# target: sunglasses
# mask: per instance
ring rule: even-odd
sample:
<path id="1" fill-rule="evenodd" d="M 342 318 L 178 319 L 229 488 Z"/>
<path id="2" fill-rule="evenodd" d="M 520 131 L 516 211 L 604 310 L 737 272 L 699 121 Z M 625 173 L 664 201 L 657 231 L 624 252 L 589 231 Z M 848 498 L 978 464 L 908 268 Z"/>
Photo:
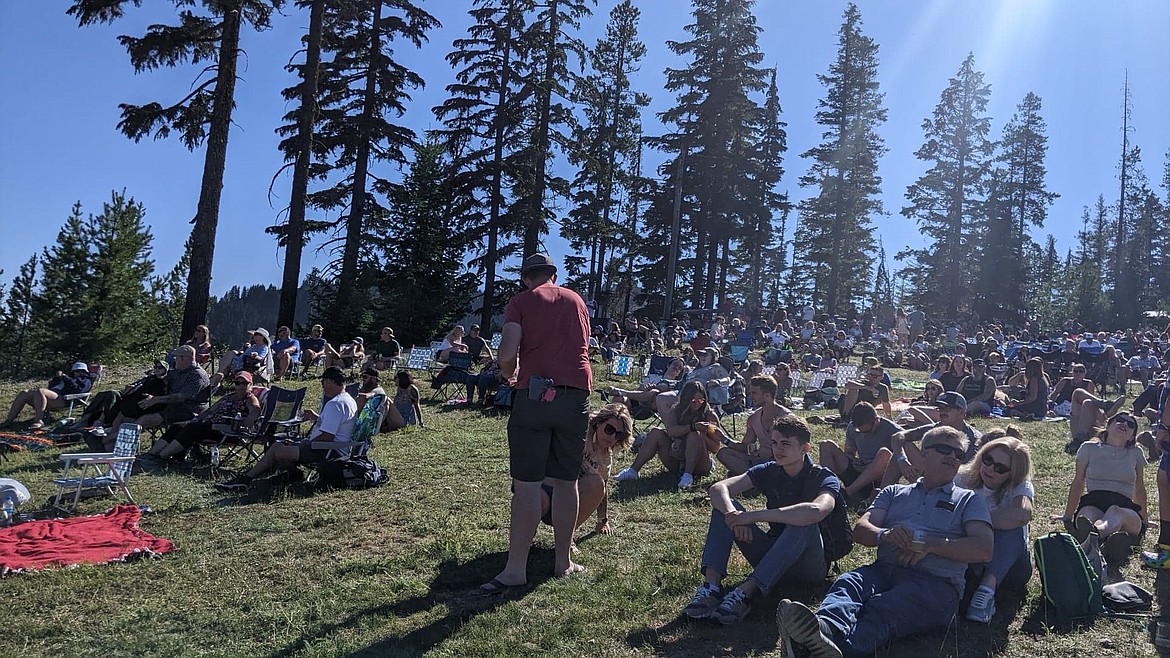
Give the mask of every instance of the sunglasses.
<path id="1" fill-rule="evenodd" d="M 233 382 L 237 385 L 248 385 L 249 383 L 248 381 L 244 380 L 236 380 Z"/>
<path id="2" fill-rule="evenodd" d="M 702 403 L 706 402 L 706 398 L 701 396 L 695 396 L 691 401 L 692 404 L 698 403 Z"/>
<path id="3" fill-rule="evenodd" d="M 924 448 L 932 450 L 942 455 L 949 455 L 958 458 L 962 458 L 965 454 L 965 450 L 958 447 L 943 443 L 936 443 Z"/>
<path id="4" fill-rule="evenodd" d="M 991 468 L 998 474 L 1006 474 L 1011 471 L 1011 467 L 995 461 L 991 455 L 985 454 L 981 459 L 982 464 Z"/>
<path id="5" fill-rule="evenodd" d="M 622 441 L 629 437 L 629 432 L 616 428 L 608 423 L 606 423 L 601 426 L 605 434 L 611 436 L 615 436 Z"/>
<path id="6" fill-rule="evenodd" d="M 1137 420 L 1130 416 L 1116 416 L 1113 421 L 1122 423 L 1126 425 L 1132 429 L 1136 429 L 1138 425 Z"/>
<path id="7" fill-rule="evenodd" d="M 1085 373 L 1087 369 L 1081 368 L 1075 368 L 1071 371 L 1074 373 Z"/>

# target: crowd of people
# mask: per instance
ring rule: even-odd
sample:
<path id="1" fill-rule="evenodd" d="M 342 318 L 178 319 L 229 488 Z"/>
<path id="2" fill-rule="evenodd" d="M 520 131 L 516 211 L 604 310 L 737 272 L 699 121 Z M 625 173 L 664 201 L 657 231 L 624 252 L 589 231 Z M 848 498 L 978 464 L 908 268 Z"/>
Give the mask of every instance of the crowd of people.
<path id="1" fill-rule="evenodd" d="M 1047 332 L 1028 324 L 1010 333 L 997 323 L 929 325 L 921 312 L 898 310 L 884 332 L 870 318 L 816 318 L 809 308 L 777 313 L 769 327 L 718 314 L 705 323 L 677 318 L 662 325 L 630 314 L 621 321 L 595 322 L 581 296 L 557 284 L 557 266 L 539 253 L 523 261 L 523 289 L 507 305 L 499 348 L 494 352 L 477 325 L 455 326 L 434 351 L 434 359 L 451 367 L 466 360 L 466 404 L 482 403 L 499 387 L 515 393 L 507 430 L 512 493 L 506 567 L 480 589 L 489 594 L 525 587 L 529 549 L 540 522 L 553 526 L 557 577 L 583 571 L 572 536 L 592 517 L 598 534 L 613 532 L 608 501 L 612 485 L 634 481 L 654 462 L 677 477 L 685 490 L 721 469 L 727 473 L 707 488 L 711 507 L 695 593 L 682 614 L 732 625 L 744 619 L 753 604 L 790 581 L 822 581 L 841 554 L 827 527 L 853 513 L 852 542 L 875 550 L 872 562 L 837 577 L 816 609 L 783 597 L 776 610 L 784 655 L 870 655 L 893 639 L 948 626 L 958 614 L 980 624 L 995 618 L 997 591 L 1025 586 L 1031 575 L 1029 532 L 1036 494 L 1025 424 L 1005 424 L 1010 420 L 1069 419 L 1069 453 L 1076 456 L 1060 521 L 1087 551 L 1100 553 L 1108 580 L 1116 582 L 1152 522 L 1143 473 L 1156 460 L 1159 504 L 1156 546 L 1140 556 L 1149 568 L 1170 568 L 1170 433 L 1165 353 L 1170 347 L 1165 331 L 1084 332 L 1072 324 Z M 225 493 L 245 490 L 259 477 L 325 461 L 350 439 L 359 410 L 378 395 L 386 401 L 386 429 L 424 424 L 420 392 L 408 370 L 396 370 L 402 350 L 390 326 L 368 347 L 360 336 L 334 348 L 315 324 L 307 338 L 295 339 L 289 327 L 250 330 L 248 342 L 214 359 L 206 326 L 123 390 L 104 392 L 82 420 L 105 449 L 123 422 L 166 429 L 142 459 L 148 464 L 182 458 L 199 445 L 216 441 L 227 423 L 253 425 L 262 413 L 256 383 L 283 379 L 319 363 L 324 396 L 320 412 L 304 412 L 313 425 L 304 440 L 272 443 L 252 467 L 216 487 Z M 33 408 L 33 430 L 71 394 L 89 392 L 94 376 L 80 361 L 47 383 L 17 394 L 4 425 L 11 424 L 25 406 Z M 662 369 L 638 385 L 599 389 L 603 405 L 591 412 L 594 358 L 606 363 L 631 352 L 656 360 Z M 927 381 L 917 398 L 897 399 L 889 368 L 921 370 Z M 733 546 L 751 563 L 751 573 L 736 586 L 725 585 Z M 813 444 L 810 421 L 839 426 L 844 432 Z M 979 431 L 968 420 L 977 416 L 1002 418 L 1001 426 Z M 631 449 L 633 462 L 610 478 L 616 457 Z M 727 430 L 726 416 L 745 412 L 742 433 Z M 1126 384 L 1132 379 L 1143 389 L 1126 411 Z M 859 365 L 844 382 L 830 379 L 856 357 Z M 800 385 L 819 371 L 824 385 L 810 392 Z M 346 391 L 347 370 L 360 369 L 360 384 Z M 379 384 L 386 371 L 395 372 L 392 395 Z M 231 383 L 230 391 L 212 402 L 221 381 Z"/>

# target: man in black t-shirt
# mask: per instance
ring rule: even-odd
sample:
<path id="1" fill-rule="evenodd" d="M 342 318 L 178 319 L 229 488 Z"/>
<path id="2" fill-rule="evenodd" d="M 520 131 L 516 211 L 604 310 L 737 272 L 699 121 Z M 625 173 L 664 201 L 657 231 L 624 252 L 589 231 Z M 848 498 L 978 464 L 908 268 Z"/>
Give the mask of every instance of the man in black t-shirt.
<path id="1" fill-rule="evenodd" d="M 468 348 L 474 362 L 478 364 L 485 363 L 494 359 L 491 348 L 481 336 L 481 327 L 477 324 L 472 324 L 467 335 L 464 337 L 464 341 Z"/>
<path id="2" fill-rule="evenodd" d="M 709 489 L 712 511 L 701 563 L 704 581 L 683 613 L 692 619 L 713 618 L 724 624 L 738 623 L 748 614 L 751 599 L 758 593 L 768 594 L 783 577 L 814 582 L 824 580 L 827 570 L 819 524 L 832 511 L 840 496 L 840 481 L 827 469 L 814 465 L 810 457 L 811 436 L 807 423 L 795 416 L 789 415 L 776 420 L 772 429 L 771 444 L 774 460 L 750 468 L 746 473 L 717 482 Z M 724 593 L 722 586 L 733 544 L 737 546 L 755 569 L 738 587 Z M 748 512 L 733 497 L 753 489 L 765 495 L 766 509 Z M 810 478 L 816 482 L 815 495 L 808 497 Z M 766 532 L 759 523 L 769 523 Z"/>

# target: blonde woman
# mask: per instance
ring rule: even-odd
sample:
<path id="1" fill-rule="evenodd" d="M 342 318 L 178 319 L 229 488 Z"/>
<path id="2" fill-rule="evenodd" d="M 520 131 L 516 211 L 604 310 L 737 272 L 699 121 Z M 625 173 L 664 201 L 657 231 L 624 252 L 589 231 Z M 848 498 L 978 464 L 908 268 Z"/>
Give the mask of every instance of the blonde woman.
<path id="1" fill-rule="evenodd" d="M 606 404 L 590 416 L 580 474 L 577 482 L 579 499 L 578 512 L 575 528 L 581 527 L 594 511 L 597 517 L 594 530 L 600 534 L 608 534 L 612 532 L 607 510 L 608 484 L 614 455 L 629 448 L 633 441 L 633 419 L 624 404 Z M 542 485 L 541 503 L 542 519 L 548 525 L 552 524 L 551 514 L 553 489 L 551 480 L 546 480 Z"/>
<path id="2" fill-rule="evenodd" d="M 1023 587 L 1031 576 L 1031 566 L 1028 553 L 1028 527 L 1033 515 L 1034 490 L 1031 480 L 1032 465 L 1028 445 L 1018 438 L 1006 435 L 984 443 L 973 460 L 961 468 L 955 479 L 957 485 L 974 491 L 984 497 L 990 511 L 994 536 L 994 551 L 991 561 L 969 568 L 981 573 L 980 584 L 971 601 L 966 614 L 968 620 L 980 623 L 989 623 L 995 612 L 994 600 L 996 589 L 1005 582 L 1014 587 Z"/>

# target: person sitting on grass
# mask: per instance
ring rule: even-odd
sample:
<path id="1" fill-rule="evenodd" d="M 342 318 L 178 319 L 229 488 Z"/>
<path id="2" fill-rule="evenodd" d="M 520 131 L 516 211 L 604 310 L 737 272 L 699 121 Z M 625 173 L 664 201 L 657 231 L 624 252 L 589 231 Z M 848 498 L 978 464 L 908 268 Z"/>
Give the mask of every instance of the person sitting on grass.
<path id="1" fill-rule="evenodd" d="M 594 529 L 598 534 L 611 534 L 612 528 L 608 514 L 608 484 L 614 455 L 629 448 L 633 441 L 633 419 L 623 405 L 608 404 L 590 415 L 580 475 L 577 481 L 579 498 L 577 519 L 574 528 L 580 528 L 592 514 L 596 513 L 597 518 Z M 551 478 L 546 478 L 541 487 L 541 521 L 552 527 L 552 507 L 553 485 Z M 570 550 L 577 551 L 574 544 Z"/>
<path id="2" fill-rule="evenodd" d="M 1094 440 L 1084 442 L 1077 451 L 1075 475 L 1070 485 L 1063 519 L 1066 528 L 1081 543 L 1092 533 L 1097 534 L 1106 568 L 1106 580 L 1116 582 L 1122 579 L 1120 568 L 1132 551 L 1147 519 L 1148 508 L 1143 470 L 1147 464 L 1145 452 L 1136 442 L 1137 420 L 1132 414 L 1121 412 L 1113 415 Z"/>
<path id="3" fill-rule="evenodd" d="M 844 383 L 844 394 L 839 410 L 843 419 L 847 419 L 852 408 L 856 404 L 863 401 L 875 406 L 880 405 L 884 414 L 888 419 L 893 417 L 889 386 L 882 381 L 886 371 L 879 365 L 871 365 L 866 368 L 862 377 L 857 380 L 849 380 Z"/>
<path id="4" fill-rule="evenodd" d="M 794 656 L 798 647 L 812 656 L 872 656 L 894 639 L 949 627 L 958 612 L 968 565 L 989 562 L 994 555 L 992 519 L 983 497 L 953 483 L 967 448 L 967 439 L 955 428 L 937 427 L 922 438 L 921 478 L 912 484 L 884 487 L 868 511 L 859 519 L 852 533 L 855 543 L 877 548 L 876 561 L 838 576 L 815 612 L 801 603 L 783 599 L 778 606 L 779 641 L 785 656 Z"/>
<path id="5" fill-rule="evenodd" d="M 717 482 L 709 488 L 712 511 L 699 569 L 704 580 L 683 613 L 691 619 L 713 618 L 726 625 L 741 622 L 749 611 L 751 601 L 757 594 L 768 595 L 782 579 L 814 583 L 825 580 L 827 569 L 819 523 L 828 516 L 839 500 L 840 482 L 830 470 L 814 465 L 811 456 L 811 434 L 807 424 L 793 414 L 774 420 L 768 442 L 774 459 L 754 466 L 746 472 Z M 730 553 L 734 544 L 755 569 L 741 584 L 726 593 L 721 583 L 727 576 Z M 734 498 L 752 489 L 765 495 L 765 509 L 750 512 Z M 770 525 L 766 532 L 759 526 L 763 523 Z"/>
<path id="6" fill-rule="evenodd" d="M 216 390 L 220 383 L 229 375 L 242 370 L 257 371 L 263 369 L 270 358 L 270 334 L 265 328 L 261 327 L 249 332 L 251 337 L 248 343 L 243 346 L 238 350 L 230 350 L 221 358 L 218 370 L 210 380 L 211 390 Z"/>
<path id="7" fill-rule="evenodd" d="M 221 440 L 224 434 L 213 426 L 234 424 L 234 419 L 238 415 L 242 418 L 240 427 L 249 428 L 255 424 L 261 413 L 259 401 L 251 390 L 253 379 L 251 374 L 242 370 L 233 378 L 234 390 L 220 399 L 214 406 L 202 412 L 189 422 L 171 426 L 143 457 L 147 462 L 158 463 L 182 458 L 195 444 Z"/>
<path id="8" fill-rule="evenodd" d="M 1038 357 L 1032 357 L 1025 364 L 1023 380 L 1023 398 L 1018 401 L 1009 402 L 1005 409 L 1005 415 L 1029 419 L 1042 419 L 1047 415 L 1050 384 L 1048 378 L 1043 369 L 1043 361 Z"/>
<path id="9" fill-rule="evenodd" d="M 971 365 L 971 374 L 962 379 L 955 390 L 964 396 L 967 401 L 968 407 L 967 412 L 968 416 L 985 416 L 990 414 L 998 389 L 994 378 L 986 373 L 986 362 L 982 359 L 975 359 Z"/>
<path id="10" fill-rule="evenodd" d="M 63 409 L 68 406 L 65 396 L 88 393 L 92 387 L 95 376 L 89 372 L 87 364 L 81 362 L 77 362 L 72 365 L 68 374 L 58 371 L 45 387 L 28 389 L 17 394 L 12 403 L 8 415 L 0 427 L 11 425 L 16 419 L 25 406 L 33 407 L 34 415 L 28 428 L 33 431 L 44 427 L 43 417 L 46 411 Z"/>
<path id="11" fill-rule="evenodd" d="M 850 423 L 846 426 L 844 450 L 831 440 L 822 441 L 819 445 L 820 463 L 838 475 L 844 485 L 843 494 L 848 504 L 863 504 L 869 501 L 876 485 L 880 482 L 892 458 L 891 445 L 892 437 L 902 429 L 890 419 L 879 417 L 876 408 L 868 402 L 858 402 L 850 412 Z"/>
<path id="12" fill-rule="evenodd" d="M 656 412 L 656 399 L 663 392 L 677 390 L 689 374 L 689 370 L 681 358 L 675 358 L 670 361 L 662 378 L 652 384 L 644 382 L 639 389 L 623 389 L 616 387 L 611 387 L 603 397 L 615 403 L 624 404 L 629 410 L 632 416 L 640 420 L 648 419 Z"/>
<path id="13" fill-rule="evenodd" d="M 926 424 L 932 424 L 938 421 L 936 402 L 937 397 L 943 393 L 944 389 L 941 382 L 936 379 L 930 379 L 925 384 L 923 394 L 911 400 L 910 407 L 906 408 L 900 415 L 896 422 L 904 427 L 915 427 Z"/>
<path id="14" fill-rule="evenodd" d="M 938 396 L 936 403 L 939 422 L 900 431 L 891 437 L 891 452 L 893 457 L 886 469 L 881 486 L 885 487 L 896 483 L 903 478 L 908 482 L 913 482 L 923 474 L 917 464 L 922 454 L 914 444 L 924 437 L 930 430 L 940 426 L 950 427 L 964 434 L 971 451 L 961 459 L 963 463 L 969 462 L 982 439 L 982 433 L 966 422 L 966 401 L 961 394 L 947 391 Z"/>
<path id="15" fill-rule="evenodd" d="M 1071 440 L 1065 447 L 1065 451 L 1074 455 L 1081 444 L 1095 435 L 1106 419 L 1118 413 L 1124 405 L 1126 398 L 1124 394 L 1112 400 L 1097 396 L 1085 389 L 1072 390 L 1069 423 Z"/>
<path id="16" fill-rule="evenodd" d="M 1097 391 L 1094 383 L 1086 379 L 1087 367 L 1083 364 L 1074 362 L 1071 366 L 1070 375 L 1059 380 L 1053 388 L 1050 397 L 1050 402 L 1055 414 L 1062 416 L 1071 416 L 1072 398 L 1075 391 L 1082 390 L 1095 395 Z"/>
<path id="17" fill-rule="evenodd" d="M 751 379 L 749 389 L 753 405 L 755 409 L 747 419 L 744 437 L 741 442 L 732 442 L 721 427 L 715 426 L 715 437 L 723 445 L 716 453 L 716 457 L 727 469 L 730 476 L 742 475 L 755 466 L 771 461 L 774 455 L 769 443 L 772 435 L 771 429 L 776 420 L 790 415 L 791 411 L 776 401 L 776 381 L 768 376 L 756 376 Z"/>
<path id="18" fill-rule="evenodd" d="M 980 582 L 966 611 L 966 619 L 982 624 L 990 623 L 995 613 L 995 593 L 1000 586 L 1023 590 L 1031 576 L 1028 529 L 1033 513 L 1034 489 L 1031 480 L 1032 464 L 1028 445 L 1016 437 L 1005 436 L 984 443 L 972 461 L 961 467 L 954 483 L 982 496 L 990 512 L 994 541 L 992 560 L 981 564 L 971 564 L 967 576 Z"/>
<path id="19" fill-rule="evenodd" d="M 466 404 L 471 405 L 475 399 L 475 389 L 479 388 L 478 405 L 483 406 L 488 403 L 488 394 L 497 391 L 500 385 L 508 381 L 502 374 L 499 361 L 493 358 L 487 361 L 479 373 L 468 373 L 466 380 L 467 393 L 466 398 Z"/>
<path id="20" fill-rule="evenodd" d="M 277 339 L 272 346 L 272 351 L 276 367 L 275 375 L 277 380 L 283 379 L 293 363 L 299 363 L 301 358 L 301 348 L 299 340 L 292 337 L 290 328 L 286 326 L 280 326 L 277 330 Z"/>
<path id="21" fill-rule="evenodd" d="M 666 469 L 671 472 L 683 471 L 678 485 L 681 490 L 693 486 L 694 478 L 707 475 L 713 467 L 713 462 L 705 434 L 709 428 L 717 425 L 718 417 L 708 403 L 705 385 L 701 381 L 693 380 L 684 385 L 678 397 L 678 401 L 663 417 L 664 427 L 651 429 L 647 434 L 631 466 L 624 469 L 615 477 L 619 481 L 636 480 L 642 467 L 657 455 Z"/>
<path id="22" fill-rule="evenodd" d="M 397 389 L 389 407 L 384 427 L 389 431 L 400 429 L 410 425 L 417 425 L 421 428 L 425 427 L 421 411 L 420 398 L 420 393 L 408 370 L 399 370 L 396 376 Z"/>
<path id="23" fill-rule="evenodd" d="M 401 346 L 396 339 L 393 329 L 389 327 L 383 327 L 380 331 L 380 340 L 371 346 L 372 353 L 364 366 L 384 370 L 392 369 L 397 364 L 401 351 Z"/>
<path id="24" fill-rule="evenodd" d="M 217 484 L 216 489 L 222 492 L 238 492 L 247 490 L 255 479 L 273 470 L 289 470 L 299 473 L 298 464 L 319 464 L 337 455 L 347 456 L 348 448 L 333 449 L 314 447 L 314 443 L 326 443 L 349 444 L 358 413 L 355 400 L 344 390 L 345 374 L 339 367 L 325 368 L 320 380 L 326 401 L 319 414 L 307 409 L 302 416 L 307 420 L 315 420 L 307 438 L 302 440 L 273 443 L 250 470 L 226 482 Z"/>

